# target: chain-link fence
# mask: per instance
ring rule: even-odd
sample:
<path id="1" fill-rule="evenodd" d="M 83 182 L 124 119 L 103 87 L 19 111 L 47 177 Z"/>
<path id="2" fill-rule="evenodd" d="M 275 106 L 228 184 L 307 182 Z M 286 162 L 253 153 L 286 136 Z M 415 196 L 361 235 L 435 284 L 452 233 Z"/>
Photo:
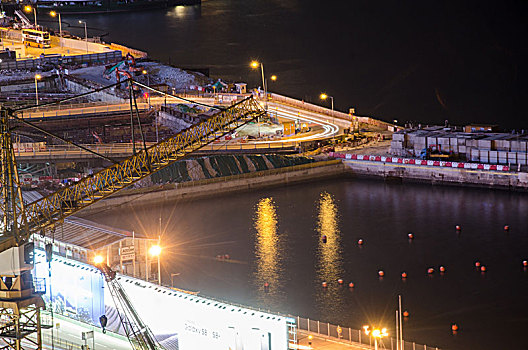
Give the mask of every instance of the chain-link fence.
<path id="1" fill-rule="evenodd" d="M 366 345 L 373 346 L 374 344 L 373 338 L 365 334 L 363 330 L 354 329 L 319 321 L 298 317 L 297 318 L 297 326 L 298 330 L 302 330 L 328 337 L 350 342 L 358 343 Z M 413 342 L 404 341 L 402 350 L 439 350 L 439 348 L 420 344 Z M 379 345 L 381 349 L 385 348 L 386 349 L 396 350 L 396 338 L 389 337 L 379 340 Z"/>

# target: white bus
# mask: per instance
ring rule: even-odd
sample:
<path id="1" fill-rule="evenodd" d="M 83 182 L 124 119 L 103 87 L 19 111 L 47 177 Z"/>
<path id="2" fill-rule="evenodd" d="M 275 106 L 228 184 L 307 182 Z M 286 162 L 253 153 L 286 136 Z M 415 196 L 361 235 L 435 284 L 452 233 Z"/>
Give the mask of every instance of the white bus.
<path id="1" fill-rule="evenodd" d="M 26 47 L 31 46 L 42 48 L 51 48 L 50 41 L 50 35 L 48 32 L 31 29 L 22 29 L 23 42 Z"/>

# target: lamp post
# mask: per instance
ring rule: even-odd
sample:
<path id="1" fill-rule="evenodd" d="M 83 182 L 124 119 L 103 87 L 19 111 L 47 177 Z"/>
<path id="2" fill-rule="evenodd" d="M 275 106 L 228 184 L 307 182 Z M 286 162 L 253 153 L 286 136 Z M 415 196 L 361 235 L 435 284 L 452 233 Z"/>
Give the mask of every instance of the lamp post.
<path id="1" fill-rule="evenodd" d="M 33 10 L 34 16 L 35 29 L 38 29 L 37 22 L 36 8 L 29 5 L 28 5 L 24 7 L 24 10 L 26 13 L 30 13 L 32 9 Z"/>
<path id="2" fill-rule="evenodd" d="M 332 118 L 332 125 L 333 123 L 335 127 L 334 109 L 334 100 L 333 96 L 330 96 L 325 93 L 321 93 L 320 95 L 320 99 L 323 100 L 330 98 L 331 100 Z M 334 132 L 333 137 L 335 137 L 335 133 Z"/>
<path id="3" fill-rule="evenodd" d="M 147 86 L 150 86 L 150 80 L 148 72 L 144 69 L 143 71 L 142 69 L 142 74 L 147 76 Z M 149 91 L 147 96 L 148 98 L 148 104 L 149 110 L 151 106 L 150 103 L 150 93 Z M 157 125 L 156 123 L 156 127 L 157 129 Z M 157 130 L 156 133 L 157 135 Z"/>
<path id="4" fill-rule="evenodd" d="M 37 74 L 34 77 L 35 84 L 36 100 L 36 105 L 39 105 L 38 90 L 38 80 L 40 80 L 42 78 L 41 75 Z"/>
<path id="5" fill-rule="evenodd" d="M 378 350 L 378 339 L 381 341 L 382 338 L 387 336 L 389 335 L 386 328 L 378 329 L 380 328 L 375 328 L 371 330 L 369 326 L 363 326 L 363 328 L 365 332 L 365 334 L 373 337 L 375 341 L 375 350 Z"/>
<path id="6" fill-rule="evenodd" d="M 153 257 L 157 257 L 158 273 L 158 284 L 161 285 L 161 277 L 160 260 L 160 256 L 162 248 L 161 247 L 159 244 L 159 238 L 158 240 L 158 244 L 154 245 L 150 247 L 149 252 Z"/>
<path id="7" fill-rule="evenodd" d="M 50 14 L 50 16 L 54 17 L 58 17 L 59 31 L 59 36 L 62 37 L 62 30 L 61 21 L 61 17 L 60 13 L 59 13 L 55 11 L 51 11 Z"/>
<path id="8" fill-rule="evenodd" d="M 267 105 L 268 107 L 267 98 L 267 86 L 264 74 L 264 68 L 262 62 L 254 61 L 253 60 L 250 64 L 250 67 L 253 69 L 257 69 L 260 67 L 264 92 L 265 102 L 265 108 L 267 112 Z"/>
<path id="9" fill-rule="evenodd" d="M 85 34 L 86 50 L 87 54 L 88 53 L 88 49 L 87 36 L 87 25 L 86 21 L 83 21 L 79 20 L 80 25 L 81 24 L 84 24 Z"/>

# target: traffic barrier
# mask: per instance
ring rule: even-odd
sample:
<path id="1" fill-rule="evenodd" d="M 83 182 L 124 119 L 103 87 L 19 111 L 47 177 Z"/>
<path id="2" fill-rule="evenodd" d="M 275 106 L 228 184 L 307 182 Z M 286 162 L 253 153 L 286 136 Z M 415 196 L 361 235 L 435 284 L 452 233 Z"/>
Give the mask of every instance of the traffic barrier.
<path id="1" fill-rule="evenodd" d="M 412 158 L 404 158 L 390 157 L 375 155 L 368 155 L 346 154 L 334 152 L 328 152 L 329 157 L 351 160 L 359 160 L 386 163 L 406 164 L 410 165 L 431 166 L 465 169 L 500 171 L 506 172 L 511 170 L 509 167 L 504 165 L 500 165 L 477 163 L 471 163 L 447 161 L 428 160 L 424 160 Z"/>

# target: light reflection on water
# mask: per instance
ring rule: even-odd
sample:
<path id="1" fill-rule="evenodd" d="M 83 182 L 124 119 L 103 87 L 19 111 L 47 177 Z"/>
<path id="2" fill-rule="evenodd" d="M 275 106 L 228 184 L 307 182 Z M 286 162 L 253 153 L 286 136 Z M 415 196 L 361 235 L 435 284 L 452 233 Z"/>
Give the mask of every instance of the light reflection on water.
<path id="1" fill-rule="evenodd" d="M 328 193 L 324 192 L 320 195 L 318 206 L 317 228 L 318 236 L 317 263 L 315 284 L 316 286 L 316 298 L 318 307 L 323 316 L 322 319 L 327 319 L 332 315 L 343 311 L 345 303 L 342 291 L 343 286 L 338 286 L 337 280 L 343 277 L 343 268 L 340 231 L 338 225 L 338 209 L 334 197 Z M 322 282 L 327 282 L 329 287 L 325 288 L 321 286 Z M 323 236 L 326 236 L 326 243 L 323 242 Z"/>
<path id="2" fill-rule="evenodd" d="M 254 226 L 256 230 L 255 248 L 256 268 L 254 276 L 254 282 L 258 300 L 264 307 L 272 308 L 280 305 L 284 296 L 280 281 L 284 279 L 281 261 L 282 248 L 281 240 L 278 233 L 278 223 L 276 211 L 276 206 L 272 198 L 261 198 L 256 207 L 254 219 Z M 265 288 L 265 283 L 269 283 L 269 287 Z"/>

